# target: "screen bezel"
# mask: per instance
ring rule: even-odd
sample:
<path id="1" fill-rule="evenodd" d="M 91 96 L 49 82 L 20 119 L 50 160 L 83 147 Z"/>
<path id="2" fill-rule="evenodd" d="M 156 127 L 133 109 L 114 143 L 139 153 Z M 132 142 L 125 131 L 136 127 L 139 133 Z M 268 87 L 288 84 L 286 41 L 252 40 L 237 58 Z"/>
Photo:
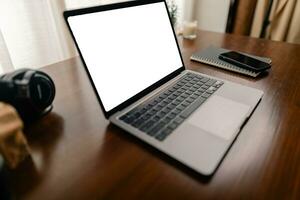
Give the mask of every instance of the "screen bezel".
<path id="1" fill-rule="evenodd" d="M 117 9 L 127 8 L 129 7 L 138 6 L 155 3 L 164 2 L 166 10 L 168 8 L 166 2 L 163 0 L 139 0 L 137 1 L 131 1 L 111 4 L 103 5 L 98 6 L 73 10 L 64 11 L 63 15 L 67 25 L 80 56 L 82 62 L 91 84 L 102 109 L 104 113 L 104 115 L 107 119 L 116 112 L 125 108 L 143 97 L 159 87 L 165 83 L 172 79 L 185 70 L 185 68 L 183 60 L 177 39 L 174 29 L 171 23 L 170 13 L 168 13 L 170 25 L 172 28 L 173 34 L 183 66 L 174 71 L 156 82 L 140 92 L 112 109 L 108 111 L 106 111 L 93 80 L 85 62 L 81 52 L 74 35 L 68 21 L 68 17 L 86 14 Z"/>

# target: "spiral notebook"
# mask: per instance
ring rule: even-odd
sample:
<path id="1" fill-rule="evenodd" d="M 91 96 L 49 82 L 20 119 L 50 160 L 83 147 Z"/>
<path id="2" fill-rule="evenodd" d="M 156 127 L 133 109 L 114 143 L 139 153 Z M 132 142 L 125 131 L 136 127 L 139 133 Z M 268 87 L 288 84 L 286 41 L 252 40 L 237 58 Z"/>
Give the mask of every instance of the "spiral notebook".
<path id="1" fill-rule="evenodd" d="M 201 51 L 195 53 L 191 56 L 191 60 L 207 64 L 220 68 L 239 73 L 253 77 L 257 77 L 261 72 L 256 72 L 238 67 L 238 66 L 231 64 L 219 59 L 218 56 L 222 53 L 228 52 L 232 50 L 230 50 L 211 46 Z M 251 57 L 260 60 L 267 63 L 271 64 L 272 60 L 270 58 L 262 57 L 255 56 L 247 54 L 248 53 L 238 52 Z"/>

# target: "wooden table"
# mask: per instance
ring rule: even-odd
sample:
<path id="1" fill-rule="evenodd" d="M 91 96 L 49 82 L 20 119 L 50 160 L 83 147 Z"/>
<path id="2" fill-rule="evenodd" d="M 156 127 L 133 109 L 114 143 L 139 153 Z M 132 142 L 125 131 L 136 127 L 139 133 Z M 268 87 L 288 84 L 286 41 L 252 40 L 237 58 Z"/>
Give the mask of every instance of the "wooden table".
<path id="1" fill-rule="evenodd" d="M 8 180 L 14 195 L 19 199 L 64 199 L 216 199 L 300 199 L 300 63 L 300 45 L 256 39 L 246 37 L 200 31 L 195 41 L 179 40 L 184 57 L 185 63 L 190 69 L 259 89 L 265 92 L 264 97 L 250 119 L 244 127 L 214 175 L 208 179 L 181 165 L 130 135 L 124 131 L 110 124 L 104 117 L 86 76 L 79 58 L 73 58 L 41 69 L 51 75 L 56 82 L 57 92 L 53 112 L 37 122 L 27 127 L 25 131 L 32 149 L 32 162 L 25 163 L 17 171 L 9 173 Z M 192 53 L 205 48 L 211 45 L 232 49 L 272 58 L 273 64 L 269 74 L 256 79 L 251 78 L 198 63 L 188 60 Z"/>

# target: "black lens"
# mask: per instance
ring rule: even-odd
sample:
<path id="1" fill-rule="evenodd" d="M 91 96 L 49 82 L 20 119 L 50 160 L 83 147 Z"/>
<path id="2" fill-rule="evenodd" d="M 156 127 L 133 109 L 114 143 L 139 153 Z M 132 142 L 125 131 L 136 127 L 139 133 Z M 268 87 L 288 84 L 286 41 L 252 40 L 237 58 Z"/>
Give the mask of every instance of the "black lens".
<path id="1" fill-rule="evenodd" d="M 41 76 L 37 75 L 32 82 L 32 84 L 30 84 L 30 89 L 31 97 L 33 102 L 38 108 L 43 109 L 47 108 L 52 103 L 53 99 L 53 94 L 52 90 L 53 90 L 51 83 L 48 79 L 44 77 L 39 77 Z"/>

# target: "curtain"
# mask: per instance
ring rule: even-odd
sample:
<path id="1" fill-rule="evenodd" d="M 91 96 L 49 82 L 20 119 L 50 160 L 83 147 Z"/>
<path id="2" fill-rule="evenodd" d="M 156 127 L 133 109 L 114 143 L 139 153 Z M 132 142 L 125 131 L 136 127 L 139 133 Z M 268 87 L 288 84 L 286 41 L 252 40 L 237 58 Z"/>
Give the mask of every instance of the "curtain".
<path id="1" fill-rule="evenodd" d="M 14 69 L 26 67 L 35 68 L 41 67 L 76 55 L 76 52 L 71 42 L 70 36 L 67 32 L 65 25 L 62 18 L 62 12 L 65 8 L 64 1 L 56 0 L 33 0 L 29 1 L 11 0 L 0 0 L 0 27 L 2 31 L 2 43 L 0 51 L 9 56 L 1 57 L 1 69 L 3 73 Z M 10 67 L 8 63 L 11 63 Z"/>
<path id="2" fill-rule="evenodd" d="M 5 72 L 10 71 L 12 71 L 14 69 L 11 61 L 10 55 L 9 55 L 7 47 L 2 35 L 1 28 L 0 30 L 0 75 Z"/>
<path id="3" fill-rule="evenodd" d="M 265 38 L 273 40 L 281 41 L 285 41 L 293 43 L 297 43 L 300 44 L 300 0 L 274 0 L 272 5 L 270 14 L 269 18 L 270 24 L 266 31 Z M 257 4 L 251 31 L 251 36 L 258 37 L 260 36 L 264 19 L 267 9 L 269 1 L 267 0 L 260 0 Z"/>
<path id="4" fill-rule="evenodd" d="M 199 0 L 185 0 L 182 6 L 183 11 L 182 16 L 182 18 L 180 18 L 184 21 L 191 21 L 196 20 L 197 16 L 196 18 L 197 8 L 198 6 L 197 5 Z"/>
<path id="5" fill-rule="evenodd" d="M 238 6 L 236 10 L 236 14 L 234 24 L 232 31 L 232 33 L 236 34 L 245 35 L 249 35 L 250 31 L 251 31 L 251 27 L 254 14 L 257 2 L 257 0 L 244 0 L 242 1 L 238 1 Z"/>

